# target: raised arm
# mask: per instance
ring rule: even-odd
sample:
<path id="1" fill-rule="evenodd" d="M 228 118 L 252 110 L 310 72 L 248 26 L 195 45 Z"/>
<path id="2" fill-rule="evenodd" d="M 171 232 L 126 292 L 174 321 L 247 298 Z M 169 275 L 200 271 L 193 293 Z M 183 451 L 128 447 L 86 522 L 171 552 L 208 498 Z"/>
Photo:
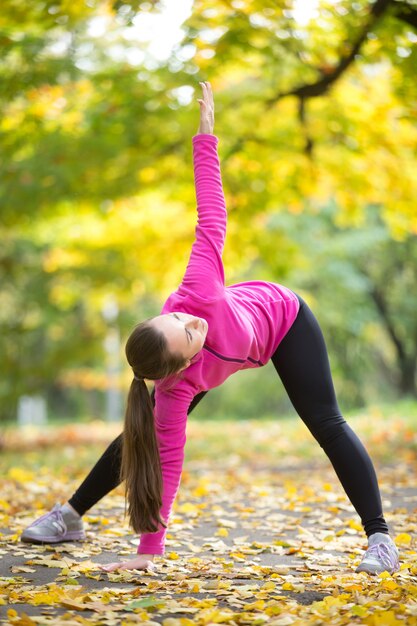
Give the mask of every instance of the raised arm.
<path id="1" fill-rule="evenodd" d="M 227 215 L 222 184 L 220 165 L 217 149 L 219 139 L 213 134 L 214 124 L 214 103 L 210 83 L 201 83 L 203 92 L 203 98 L 198 100 L 200 104 L 200 122 L 198 132 L 192 139 L 193 147 L 193 159 L 198 218 L 196 228 L 196 236 L 184 277 L 178 291 L 188 293 L 209 299 L 215 298 L 218 292 L 224 288 L 224 273 L 222 255 L 226 231 Z"/>

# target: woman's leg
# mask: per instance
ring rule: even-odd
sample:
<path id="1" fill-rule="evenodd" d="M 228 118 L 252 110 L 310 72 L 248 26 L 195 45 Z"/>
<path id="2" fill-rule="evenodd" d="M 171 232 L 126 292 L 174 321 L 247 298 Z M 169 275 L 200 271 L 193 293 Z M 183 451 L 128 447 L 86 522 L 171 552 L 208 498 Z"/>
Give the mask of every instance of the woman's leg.
<path id="1" fill-rule="evenodd" d="M 329 458 L 346 493 L 361 519 L 367 537 L 376 532 L 388 534 L 388 526 L 383 516 L 381 498 L 376 475 L 372 462 L 365 448 L 357 436 L 341 415 L 336 399 L 325 342 L 317 320 L 303 299 L 298 296 L 300 303 L 300 310 L 293 325 L 280 344 L 272 357 L 272 361 L 297 412 Z"/>
<path id="2" fill-rule="evenodd" d="M 120 484 L 119 474 L 120 474 L 122 436 L 121 433 L 108 447 L 82 483 L 75 492 L 68 502 L 74 509 L 81 516 L 108 493 Z M 190 413 L 200 401 L 207 392 L 202 392 L 195 396 L 189 407 L 188 413 Z M 151 396 L 154 405 L 154 391 L 152 391 Z"/>

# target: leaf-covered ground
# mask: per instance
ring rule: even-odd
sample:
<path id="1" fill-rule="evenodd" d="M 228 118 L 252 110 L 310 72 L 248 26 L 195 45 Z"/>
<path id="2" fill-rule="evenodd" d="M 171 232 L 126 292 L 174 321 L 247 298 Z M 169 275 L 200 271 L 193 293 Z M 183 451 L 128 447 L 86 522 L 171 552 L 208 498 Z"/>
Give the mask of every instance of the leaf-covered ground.
<path id="1" fill-rule="evenodd" d="M 22 529 L 38 516 L 69 497 L 95 459 L 120 429 L 120 425 L 91 424 L 5 433 L 2 460 L 0 539 L 1 568 L 0 623 L 26 626 L 33 624 L 100 625 L 162 624 L 168 626 L 227 624 L 249 624 L 277 626 L 315 624 L 417 625 L 417 460 L 417 433 L 413 422 L 403 417 L 386 418 L 376 410 L 348 420 L 368 448 L 378 473 L 386 519 L 401 554 L 401 570 L 393 575 L 385 573 L 375 577 L 354 571 L 367 544 L 358 516 L 345 495 L 325 454 L 297 418 L 287 421 L 203 422 L 189 420 L 185 467 L 167 540 L 166 555 L 157 558 L 157 571 L 108 573 L 98 570 L 97 564 L 135 556 L 137 541 L 123 517 L 124 503 L 122 486 L 106 497 L 85 515 L 87 541 L 46 546 L 27 545 L 18 541 Z"/>

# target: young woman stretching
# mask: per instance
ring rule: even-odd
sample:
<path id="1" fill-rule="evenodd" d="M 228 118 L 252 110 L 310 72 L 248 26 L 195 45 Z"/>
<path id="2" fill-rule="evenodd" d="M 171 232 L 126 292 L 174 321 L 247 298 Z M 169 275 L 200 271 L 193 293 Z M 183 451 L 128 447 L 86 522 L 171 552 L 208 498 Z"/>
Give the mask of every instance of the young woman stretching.
<path id="1" fill-rule="evenodd" d="M 369 544 L 357 572 L 377 573 L 386 570 L 392 573 L 399 569 L 398 551 L 390 535 L 383 514 L 378 482 L 372 462 L 362 443 L 343 418 L 336 400 L 325 343 L 318 322 L 302 298 L 284 286 L 270 282 L 254 281 L 225 286 L 222 258 L 227 219 L 217 147 L 218 139 L 214 134 L 214 104 L 210 83 L 201 83 L 200 122 L 198 133 L 192 140 L 198 218 L 196 237 L 182 283 L 165 303 L 161 314 L 137 325 L 126 343 L 126 356 L 134 374 L 128 397 L 123 434 L 112 443 L 67 504 L 56 506 L 24 531 L 21 538 L 25 542 L 56 542 L 84 538 L 81 515 L 125 479 L 130 523 L 134 531 L 141 534 L 137 557 L 129 561 L 102 566 L 104 570 L 153 568 L 154 555 L 163 555 L 168 521 L 179 486 L 183 464 L 187 416 L 207 391 L 219 385 L 238 370 L 263 366 L 271 359 L 295 409 L 329 458 L 346 493 L 361 519 Z M 155 380 L 155 387 L 150 397 L 145 380 Z"/>

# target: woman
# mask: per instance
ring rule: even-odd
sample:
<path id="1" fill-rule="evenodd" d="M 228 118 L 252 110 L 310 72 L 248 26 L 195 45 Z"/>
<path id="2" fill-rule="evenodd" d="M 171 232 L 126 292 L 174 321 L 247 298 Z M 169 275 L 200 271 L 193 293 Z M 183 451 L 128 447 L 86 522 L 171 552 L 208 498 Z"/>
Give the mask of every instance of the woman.
<path id="1" fill-rule="evenodd" d="M 333 386 L 325 343 L 318 322 L 302 298 L 282 285 L 255 280 L 225 287 L 222 259 L 227 217 L 217 150 L 218 139 L 214 134 L 214 106 L 211 85 L 207 82 L 202 84 L 199 133 L 193 137 L 193 153 L 198 219 L 195 239 L 184 277 L 179 287 L 166 301 L 161 314 L 137 325 L 126 343 L 126 356 L 134 374 L 128 398 L 123 434 L 113 442 L 72 498 L 63 506 L 57 505 L 23 532 L 22 540 L 29 542 L 53 542 L 84 538 L 81 516 L 102 497 L 125 479 L 130 526 L 141 535 L 137 558 L 104 566 L 104 570 L 153 568 L 154 556 L 163 554 L 167 524 L 179 486 L 184 456 L 187 415 L 209 389 L 217 386 L 238 370 L 263 366 L 271 359 L 296 410 L 329 458 L 346 493 L 360 517 L 369 541 L 368 548 L 357 571 L 376 573 L 386 570 L 391 573 L 399 569 L 398 551 L 390 536 L 382 511 L 381 499 L 375 471 L 367 451 L 340 413 Z M 144 379 L 155 381 L 154 393 L 150 397 Z"/>

